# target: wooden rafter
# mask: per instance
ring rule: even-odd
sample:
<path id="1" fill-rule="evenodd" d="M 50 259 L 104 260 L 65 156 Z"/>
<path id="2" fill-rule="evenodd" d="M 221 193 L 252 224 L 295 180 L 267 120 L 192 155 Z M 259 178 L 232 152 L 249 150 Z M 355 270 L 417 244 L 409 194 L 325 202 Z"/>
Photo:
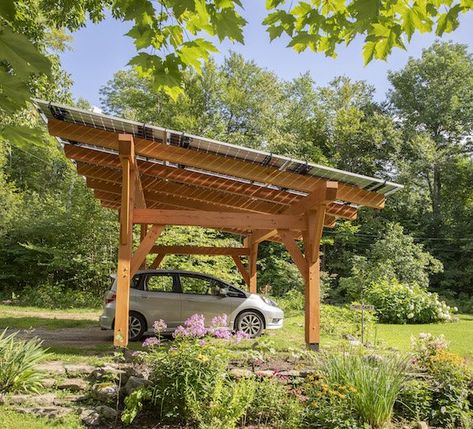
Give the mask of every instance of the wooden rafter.
<path id="1" fill-rule="evenodd" d="M 180 147 L 165 144 L 155 141 L 151 141 L 135 137 L 135 150 L 138 155 L 149 157 L 218 173 L 275 185 L 310 193 L 316 185 L 325 180 L 309 175 L 304 176 L 287 171 L 281 171 L 272 167 L 252 164 L 241 160 L 223 157 L 215 154 L 201 151 L 190 150 Z M 117 150 L 117 133 L 99 129 L 93 129 L 88 126 L 66 122 L 54 119 L 49 119 L 48 124 L 49 134 L 70 140 Z M 368 191 L 352 185 L 340 184 L 338 197 L 342 200 L 375 208 L 384 208 L 384 195 Z"/>

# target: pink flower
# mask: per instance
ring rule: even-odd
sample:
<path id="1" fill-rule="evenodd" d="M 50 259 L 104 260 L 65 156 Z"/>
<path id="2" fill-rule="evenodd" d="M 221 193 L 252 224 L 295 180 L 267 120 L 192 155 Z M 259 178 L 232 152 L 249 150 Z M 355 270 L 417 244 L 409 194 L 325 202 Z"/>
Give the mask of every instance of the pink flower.
<path id="1" fill-rule="evenodd" d="M 149 337 L 142 343 L 143 347 L 151 347 L 158 346 L 160 345 L 160 341 L 158 338 L 154 337 Z"/>
<path id="2" fill-rule="evenodd" d="M 167 325 L 165 321 L 161 319 L 159 320 L 154 322 L 153 327 L 155 333 L 161 333 L 165 330 L 167 329 Z"/>
<path id="3" fill-rule="evenodd" d="M 250 337 L 250 335 L 242 331 L 237 331 L 234 337 L 235 342 L 238 343 L 243 340 L 251 338 Z"/>
<path id="4" fill-rule="evenodd" d="M 205 327 L 205 317 L 201 314 L 194 314 L 185 321 L 183 325 L 178 326 L 174 332 L 173 336 L 176 338 L 201 338 L 207 335 L 208 330 Z"/>

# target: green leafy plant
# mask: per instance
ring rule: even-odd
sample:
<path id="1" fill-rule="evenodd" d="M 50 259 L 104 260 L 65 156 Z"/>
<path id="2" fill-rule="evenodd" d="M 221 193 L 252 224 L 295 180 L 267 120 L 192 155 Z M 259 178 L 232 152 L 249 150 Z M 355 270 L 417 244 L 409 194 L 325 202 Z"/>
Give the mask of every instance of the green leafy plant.
<path id="1" fill-rule="evenodd" d="M 256 386 L 254 397 L 247 410 L 244 419 L 245 425 L 253 425 L 265 427 L 272 427 L 278 429 L 297 429 L 301 427 L 301 417 L 303 409 L 302 403 L 295 395 L 291 393 L 288 387 L 275 378 L 263 378 Z"/>
<path id="2" fill-rule="evenodd" d="M 42 374 L 36 370 L 36 365 L 46 357 L 46 351 L 41 347 L 41 343 L 38 339 L 24 340 L 18 339 L 16 333 L 7 335 L 6 328 L 0 335 L 0 392 L 29 391 L 37 391 L 41 386 Z"/>
<path id="3" fill-rule="evenodd" d="M 419 371 L 427 376 L 428 387 L 431 396 L 428 419 L 433 425 L 448 428 L 470 428 L 473 422 L 469 399 L 469 384 L 472 378 L 471 370 L 466 366 L 464 359 L 448 350 L 448 345 L 443 337 L 435 337 L 430 334 L 422 334 L 412 340 L 414 350 L 415 362 Z"/>
<path id="4" fill-rule="evenodd" d="M 314 387 L 316 398 L 323 397 L 326 404 L 337 404 L 337 397 L 345 400 L 348 404 L 345 414 L 341 414 L 340 418 L 352 424 L 357 421 L 375 428 L 380 428 L 391 421 L 393 414 L 393 407 L 405 379 L 406 361 L 403 357 L 395 355 L 380 356 L 349 352 L 337 352 L 321 356 L 319 378 L 314 385 L 308 384 L 307 393 L 310 398 L 314 398 Z M 318 412 L 314 415 L 325 415 L 326 409 L 318 410 L 317 399 L 313 399 L 312 404 Z M 322 394 L 327 391 L 327 395 Z"/>
<path id="5" fill-rule="evenodd" d="M 395 404 L 395 413 L 397 417 L 403 418 L 409 421 L 428 421 L 430 418 L 432 403 L 432 392 L 430 388 L 430 384 L 426 380 L 412 379 L 404 383 Z"/>

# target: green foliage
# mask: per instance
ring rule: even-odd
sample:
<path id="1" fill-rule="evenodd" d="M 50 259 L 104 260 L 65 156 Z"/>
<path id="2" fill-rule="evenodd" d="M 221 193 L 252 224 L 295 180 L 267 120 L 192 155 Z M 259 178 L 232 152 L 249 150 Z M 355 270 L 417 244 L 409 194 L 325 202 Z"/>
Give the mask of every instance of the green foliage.
<path id="1" fill-rule="evenodd" d="M 405 38 L 409 41 L 415 32 L 425 33 L 434 31 L 439 36 L 452 31 L 459 27 L 459 14 L 470 11 L 473 7 L 471 1 L 439 2 L 434 1 L 407 3 L 401 1 L 383 2 L 378 0 L 358 1 L 341 1 L 311 2 L 299 1 L 288 10 L 284 1 L 268 1 L 266 5 L 269 13 L 263 22 L 266 26 L 271 40 L 285 35 L 290 37 L 289 46 L 299 52 L 309 49 L 314 52 L 322 52 L 329 56 L 336 56 L 336 48 L 341 44 L 349 45 L 359 34 L 364 36 L 363 56 L 365 63 L 369 63 L 373 58 L 384 59 L 390 54 L 393 48 L 405 48 Z"/>
<path id="2" fill-rule="evenodd" d="M 428 292 L 416 285 L 411 286 L 394 280 L 390 281 L 382 280 L 376 283 L 372 283 L 365 289 L 364 296 L 367 302 L 375 306 L 376 311 L 379 321 L 383 323 L 405 324 L 406 323 L 425 323 L 446 322 L 454 320 L 453 311 L 447 304 L 439 299 L 437 294 Z"/>
<path id="3" fill-rule="evenodd" d="M 309 398 L 307 416 L 311 427 L 360 427 L 358 422 L 374 428 L 381 428 L 392 420 L 394 402 L 398 396 L 405 378 L 406 363 L 404 358 L 395 355 L 379 356 L 345 352 L 339 353 L 326 354 L 321 357 L 320 379 L 316 378 L 306 386 L 306 394 Z M 328 410 L 333 406 L 332 414 Z M 322 423 L 318 423 L 320 418 Z"/>
<path id="4" fill-rule="evenodd" d="M 465 364 L 464 359 L 447 350 L 447 344 L 443 337 L 434 337 L 429 334 L 422 334 L 413 340 L 413 345 L 417 367 L 420 372 L 427 375 L 428 389 L 430 393 L 429 414 L 428 419 L 433 425 L 448 428 L 470 428 L 473 420 L 468 399 L 470 392 L 469 387 L 472 376 L 471 371 Z M 424 394 L 421 401 L 426 399 Z"/>
<path id="5" fill-rule="evenodd" d="M 230 380 L 226 371 L 229 360 L 229 354 L 224 348 L 217 345 L 188 339 L 178 341 L 167 351 L 155 350 L 150 354 L 148 359 L 152 369 L 150 377 L 151 387 L 135 392 L 125 400 L 126 410 L 121 420 L 130 423 L 142 408 L 147 407 L 163 421 L 193 421 L 201 428 L 225 427 L 233 428 L 245 412 L 248 405 L 252 400 L 255 389 L 254 380 L 244 380 L 236 382 Z"/>
<path id="6" fill-rule="evenodd" d="M 395 412 L 396 416 L 410 421 L 428 421 L 431 413 L 432 399 L 432 394 L 429 383 L 422 380 L 412 379 L 405 382 L 402 387 L 401 391 L 396 401 L 395 408 Z"/>
<path id="7" fill-rule="evenodd" d="M 18 339 L 16 333 L 7 335 L 6 328 L 0 335 L 0 393 L 23 391 L 31 391 L 36 392 L 41 386 L 42 374 L 36 370 L 36 365 L 46 357 L 46 351 L 41 347 L 41 343 L 38 339 L 24 340 Z"/>
<path id="8" fill-rule="evenodd" d="M 302 404 L 289 390 L 288 387 L 277 380 L 272 378 L 263 378 L 263 380 L 257 383 L 254 396 L 246 412 L 244 420 L 244 425 L 255 425 L 259 427 L 271 427 L 277 429 L 297 429 L 301 427 Z"/>

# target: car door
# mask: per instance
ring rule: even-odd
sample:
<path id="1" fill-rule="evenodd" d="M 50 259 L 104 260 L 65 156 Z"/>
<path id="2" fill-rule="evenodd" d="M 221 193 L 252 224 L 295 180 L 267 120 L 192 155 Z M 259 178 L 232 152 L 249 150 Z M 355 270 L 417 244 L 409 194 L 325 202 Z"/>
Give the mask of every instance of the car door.
<path id="1" fill-rule="evenodd" d="M 228 286 L 214 278 L 198 274 L 184 273 L 179 273 L 180 286 L 182 291 L 182 318 L 185 320 L 194 314 L 204 314 L 207 326 L 213 317 L 223 314 L 230 316 L 244 300 L 240 295 L 230 294 L 223 297 L 220 293 L 220 288 L 228 289 Z"/>
<path id="2" fill-rule="evenodd" d="M 174 328 L 180 323 L 181 317 L 181 295 L 178 288 L 178 281 L 174 273 L 158 272 L 156 273 L 146 273 L 144 280 L 144 290 L 142 302 L 143 308 L 146 313 L 149 325 L 148 329 L 152 330 L 152 323 L 160 319 L 164 320 L 169 328 Z"/>

